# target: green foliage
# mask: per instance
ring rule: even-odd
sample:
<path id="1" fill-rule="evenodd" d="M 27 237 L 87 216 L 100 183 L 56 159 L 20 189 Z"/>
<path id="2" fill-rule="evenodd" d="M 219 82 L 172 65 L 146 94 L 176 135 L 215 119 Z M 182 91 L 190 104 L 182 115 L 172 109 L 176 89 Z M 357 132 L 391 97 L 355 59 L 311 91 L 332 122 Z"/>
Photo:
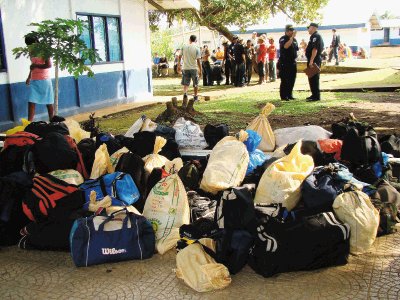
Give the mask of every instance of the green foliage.
<path id="1" fill-rule="evenodd" d="M 385 11 L 383 15 L 379 16 L 380 19 L 395 19 L 400 17 L 398 16 L 393 15 L 390 11 Z"/>
<path id="2" fill-rule="evenodd" d="M 32 23 L 28 26 L 33 26 L 37 28 L 23 37 L 36 37 L 39 42 L 28 46 L 13 48 L 13 53 L 17 59 L 21 56 L 29 57 L 31 55 L 45 59 L 52 58 L 55 66 L 62 70 L 66 70 L 77 78 L 80 75 L 86 72 L 89 77 L 93 76 L 94 74 L 90 67 L 86 64 L 88 61 L 91 66 L 98 60 L 100 60 L 96 50 L 88 48 L 85 43 L 80 37 L 87 25 L 82 20 L 72 20 L 58 18 L 54 20 L 46 20 L 39 23 Z"/>
<path id="3" fill-rule="evenodd" d="M 318 10 L 328 2 L 328 0 L 287 0 L 283 1 L 269 0 L 200 0 L 201 5 L 199 11 L 194 10 L 173 10 L 165 12 L 158 12 L 158 14 L 166 14 L 168 21 L 171 25 L 174 20 L 179 19 L 185 20 L 190 24 L 194 24 L 206 26 L 210 29 L 219 31 L 222 34 L 229 38 L 231 35 L 227 27 L 234 25 L 244 29 L 251 25 L 267 22 L 270 16 L 282 11 L 295 22 L 300 23 L 310 20 L 319 20 Z M 156 22 L 161 18 L 153 16 L 150 22 Z M 155 27 L 154 23 L 151 24 Z"/>
<path id="4" fill-rule="evenodd" d="M 175 50 L 173 46 L 172 31 L 170 30 L 160 30 L 151 33 L 151 49 L 152 55 L 153 57 L 156 52 L 160 57 L 162 56 L 166 56 L 168 60 L 168 61 L 172 61 L 174 58 L 174 54 Z"/>

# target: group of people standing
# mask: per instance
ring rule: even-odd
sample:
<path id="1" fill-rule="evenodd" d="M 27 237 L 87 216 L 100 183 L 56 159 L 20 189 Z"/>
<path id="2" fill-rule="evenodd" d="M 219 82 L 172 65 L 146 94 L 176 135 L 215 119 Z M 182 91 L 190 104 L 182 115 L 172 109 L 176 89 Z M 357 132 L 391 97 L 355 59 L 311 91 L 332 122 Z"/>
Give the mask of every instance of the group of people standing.
<path id="1" fill-rule="evenodd" d="M 257 33 L 253 33 L 252 39 L 247 40 L 246 45 L 238 36 L 234 35 L 230 44 L 227 41 L 223 42 L 225 53 L 223 63 L 226 79 L 226 85 L 232 84 L 238 87 L 249 85 L 252 77 L 253 69 L 259 76 L 258 84 L 263 84 L 266 80 L 269 74 L 270 81 L 272 82 L 276 80 L 276 64 L 275 62 L 277 50 L 274 44 L 273 38 L 269 38 L 269 45 L 266 44 L 266 36 L 264 35 L 257 38 Z"/>

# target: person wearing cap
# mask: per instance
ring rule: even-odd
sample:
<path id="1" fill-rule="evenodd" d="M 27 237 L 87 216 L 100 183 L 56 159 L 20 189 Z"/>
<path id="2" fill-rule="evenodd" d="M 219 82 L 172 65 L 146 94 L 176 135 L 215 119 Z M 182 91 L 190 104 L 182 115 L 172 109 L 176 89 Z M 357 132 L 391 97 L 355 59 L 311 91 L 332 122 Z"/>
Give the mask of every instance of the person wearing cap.
<path id="1" fill-rule="evenodd" d="M 318 23 L 311 23 L 308 27 L 308 31 L 310 35 L 310 39 L 308 44 L 306 50 L 307 63 L 308 67 L 312 67 L 315 63 L 320 69 L 321 65 L 322 59 L 321 55 L 324 48 L 324 43 L 322 38 L 318 32 Z M 312 95 L 306 99 L 308 101 L 320 101 L 320 91 L 319 84 L 320 74 L 318 73 L 312 77 L 308 79 L 309 81 L 310 88 Z"/>
<path id="2" fill-rule="evenodd" d="M 278 63 L 279 76 L 281 80 L 280 87 L 280 98 L 285 101 L 294 100 L 293 94 L 293 90 L 296 78 L 297 70 L 296 57 L 297 59 L 297 52 L 299 49 L 298 44 L 296 38 L 296 31 L 292 25 L 286 25 L 285 30 L 285 35 L 279 39 L 280 54 L 279 58 Z"/>
<path id="3" fill-rule="evenodd" d="M 235 87 L 243 87 L 244 85 L 245 71 L 245 50 L 243 45 L 242 44 L 243 39 L 239 39 L 236 35 L 234 38 L 235 45 L 234 46 L 234 58 L 235 70 L 236 74 L 235 75 L 235 79 L 234 83 Z"/>
<path id="4" fill-rule="evenodd" d="M 188 99 L 187 93 L 191 80 L 193 80 L 194 96 L 194 100 L 198 102 L 198 89 L 199 79 L 202 75 L 201 58 L 201 53 L 199 48 L 196 44 L 198 38 L 194 35 L 191 35 L 189 39 L 189 44 L 184 46 L 183 47 L 178 60 L 179 61 L 178 70 L 182 69 L 182 79 L 181 83 L 183 87 L 184 94 L 183 99 Z M 180 65 L 183 60 L 183 67 Z"/>
<path id="5" fill-rule="evenodd" d="M 265 45 L 263 36 L 260 36 L 258 39 L 258 46 L 256 51 L 257 55 L 257 63 L 259 79 L 258 84 L 262 84 L 264 83 L 265 75 L 265 71 L 264 73 L 266 60 L 267 49 L 266 45 Z"/>

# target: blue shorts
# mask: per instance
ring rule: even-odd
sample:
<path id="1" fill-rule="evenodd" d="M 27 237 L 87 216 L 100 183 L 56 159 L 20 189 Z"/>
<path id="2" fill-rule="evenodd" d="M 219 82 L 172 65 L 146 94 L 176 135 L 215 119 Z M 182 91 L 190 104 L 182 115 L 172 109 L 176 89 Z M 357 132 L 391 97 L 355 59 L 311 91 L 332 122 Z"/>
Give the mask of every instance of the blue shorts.
<path id="1" fill-rule="evenodd" d="M 192 69 L 188 70 L 182 70 L 182 79 L 181 84 L 185 86 L 189 86 L 192 79 L 193 81 L 193 87 L 198 87 L 199 82 L 199 78 L 197 69 Z"/>
<path id="2" fill-rule="evenodd" d="M 44 79 L 42 80 L 31 80 L 30 83 L 29 88 L 30 88 L 28 101 L 32 103 L 41 104 L 53 104 L 54 102 L 54 95 L 52 83 L 51 79 Z"/>

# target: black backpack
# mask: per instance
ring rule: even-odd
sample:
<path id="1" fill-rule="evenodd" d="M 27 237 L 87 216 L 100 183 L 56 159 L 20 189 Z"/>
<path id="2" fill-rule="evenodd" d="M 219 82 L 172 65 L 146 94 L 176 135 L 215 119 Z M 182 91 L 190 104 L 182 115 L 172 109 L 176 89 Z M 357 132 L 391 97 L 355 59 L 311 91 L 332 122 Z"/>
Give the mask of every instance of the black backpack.
<path id="1" fill-rule="evenodd" d="M 190 162 L 186 162 L 184 166 L 179 170 L 178 174 L 182 182 L 187 190 L 196 190 L 199 188 L 200 182 L 202 175 L 200 170 L 201 166 L 198 166 L 201 164 L 197 161 L 188 161 Z"/>
<path id="2" fill-rule="evenodd" d="M 71 169 L 77 169 L 78 163 L 80 163 L 80 159 L 78 154 L 75 149 L 72 148 L 65 136 L 59 133 L 53 132 L 46 135 L 43 139 L 38 141 L 32 146 L 31 150 L 33 157 L 36 172 L 40 174 L 48 173 L 56 170 Z"/>
<path id="3" fill-rule="evenodd" d="M 380 145 L 378 141 L 374 136 L 370 135 L 360 134 L 356 128 L 351 128 L 348 132 L 346 136 L 344 137 L 341 155 L 341 160 L 348 162 L 352 165 L 355 166 L 372 165 L 377 162 L 381 160 L 381 150 Z"/>
<path id="4" fill-rule="evenodd" d="M 36 121 L 38 122 L 33 122 L 28 125 L 24 130 L 24 131 L 32 133 L 37 135 L 41 137 L 45 137 L 47 134 L 52 133 L 58 133 L 64 135 L 70 135 L 69 130 L 65 123 L 61 122 L 52 122 L 48 123 L 43 121 Z"/>
<path id="5" fill-rule="evenodd" d="M 144 166 L 144 162 L 142 158 L 136 154 L 128 152 L 123 154 L 120 158 L 115 169 L 116 172 L 123 172 L 131 175 L 132 178 L 138 188 L 140 193 L 140 197 L 138 201 L 133 204 L 141 213 L 144 207 L 145 202 L 147 193 L 147 184 L 149 173 L 145 170 Z"/>
<path id="6" fill-rule="evenodd" d="M 246 265 L 250 248 L 253 243 L 253 237 L 256 233 L 257 221 L 255 213 L 253 198 L 255 190 L 253 185 L 246 185 L 241 187 L 233 188 L 224 191 L 222 196 L 218 201 L 215 215 L 215 219 L 220 229 L 223 229 L 223 233 L 220 238 L 216 240 L 216 254 L 217 262 L 224 264 L 229 269 L 230 273 L 235 274 L 241 270 Z"/>
<path id="7" fill-rule="evenodd" d="M 123 136 L 119 135 L 115 137 L 120 142 L 122 146 L 130 150 L 131 152 L 136 154 L 143 158 L 147 155 L 153 153 L 156 136 L 157 135 L 153 132 L 142 131 L 134 134 L 133 138 Z"/>
<path id="8" fill-rule="evenodd" d="M 229 135 L 229 126 L 226 124 L 221 124 L 215 125 L 207 124 L 204 129 L 204 136 L 207 143 L 209 145 L 207 149 L 213 149 L 214 147 L 220 140 Z"/>
<path id="9" fill-rule="evenodd" d="M 257 232 L 254 246 L 250 249 L 249 265 L 259 274 L 265 277 L 269 277 L 279 273 L 292 271 L 311 270 L 331 266 L 342 265 L 347 264 L 350 247 L 350 229 L 349 225 L 341 223 L 332 212 L 328 212 L 293 220 L 282 220 L 278 218 L 272 217 L 267 218 L 267 221 L 260 223 L 257 227 Z"/>
<path id="10" fill-rule="evenodd" d="M 85 138 L 80 141 L 77 145 L 78 148 L 82 155 L 82 158 L 86 169 L 89 174 L 90 174 L 92 169 L 95 157 L 95 153 L 97 149 L 96 147 L 96 143 L 93 139 L 89 138 Z"/>
<path id="11" fill-rule="evenodd" d="M 5 176 L 15 172 L 23 171 L 24 162 L 26 153 L 31 147 L 30 145 L 20 146 L 13 145 L 3 149 L 0 153 L 0 176 Z"/>
<path id="12" fill-rule="evenodd" d="M 381 139 L 379 140 L 381 147 L 382 152 L 384 152 L 388 154 L 392 154 L 395 157 L 399 158 L 400 156 L 400 137 L 399 137 L 395 135 L 386 135 Z"/>
<path id="13" fill-rule="evenodd" d="M 31 221 L 23 214 L 22 206 L 22 201 L 32 186 L 32 179 L 24 172 L 16 172 L 4 177 L 0 177 L 0 245 L 7 246 L 16 244 L 20 237 L 19 230 Z"/>
<path id="14" fill-rule="evenodd" d="M 360 135 L 368 135 L 377 138 L 377 134 L 372 126 L 365 122 L 352 121 L 348 120 L 343 120 L 343 121 L 335 123 L 333 123 L 331 127 L 332 131 L 332 136 L 329 138 L 334 139 L 338 139 L 343 140 L 348 133 L 349 133 L 350 129 L 357 129 Z"/>

